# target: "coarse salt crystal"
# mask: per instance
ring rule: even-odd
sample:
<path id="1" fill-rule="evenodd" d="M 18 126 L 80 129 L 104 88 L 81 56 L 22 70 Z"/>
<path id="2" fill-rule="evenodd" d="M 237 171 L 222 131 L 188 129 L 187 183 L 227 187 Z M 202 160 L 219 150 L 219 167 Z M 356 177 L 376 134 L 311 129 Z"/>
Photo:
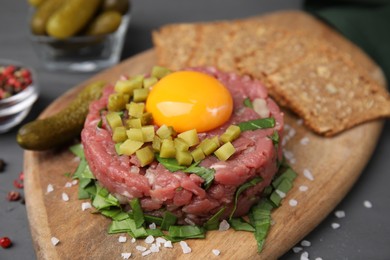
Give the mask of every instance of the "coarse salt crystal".
<path id="1" fill-rule="evenodd" d="M 55 237 L 51 237 L 51 242 L 53 246 L 55 246 L 61 241 L 59 239 Z"/>
<path id="2" fill-rule="evenodd" d="M 338 229 L 340 226 L 340 224 L 338 223 L 332 223 L 331 226 L 333 229 Z"/>
<path id="3" fill-rule="evenodd" d="M 301 185 L 299 188 L 300 191 L 304 192 L 308 190 L 308 187 L 304 185 Z"/>
<path id="4" fill-rule="evenodd" d="M 288 133 L 288 135 L 291 139 L 294 135 L 295 137 L 296 132 L 297 131 L 293 128 L 291 128 Z"/>
<path id="5" fill-rule="evenodd" d="M 304 137 L 300 140 L 300 144 L 303 145 L 308 145 L 310 140 L 308 137 Z"/>
<path id="6" fill-rule="evenodd" d="M 214 255 L 219 256 L 220 254 L 220 250 L 216 249 L 213 249 L 212 252 Z"/>
<path id="7" fill-rule="evenodd" d="M 134 239 L 133 237 L 131 240 L 131 243 L 135 243 L 136 241 L 135 237 Z"/>
<path id="8" fill-rule="evenodd" d="M 151 235 L 147 236 L 145 239 L 145 243 L 150 244 L 152 244 L 154 241 L 155 240 L 153 236 Z"/>
<path id="9" fill-rule="evenodd" d="M 303 123 L 303 119 L 299 119 L 295 122 L 299 125 L 302 125 Z"/>
<path id="10" fill-rule="evenodd" d="M 346 216 L 345 211 L 339 210 L 337 211 L 335 211 L 335 216 L 338 218 L 344 218 Z"/>
<path id="11" fill-rule="evenodd" d="M 147 250 L 143 252 L 142 255 L 142 256 L 146 256 L 152 253 L 152 251 L 151 250 Z"/>
<path id="12" fill-rule="evenodd" d="M 222 220 L 219 225 L 219 231 L 225 231 L 229 229 L 230 227 L 229 223 L 225 220 Z"/>
<path id="13" fill-rule="evenodd" d="M 302 253 L 300 257 L 300 260 L 309 260 L 309 256 L 308 251 L 307 253 L 306 251 Z"/>
<path id="14" fill-rule="evenodd" d="M 131 257 L 131 253 L 121 253 L 121 257 L 124 259 L 129 259 Z"/>
<path id="15" fill-rule="evenodd" d="M 136 248 L 137 250 L 142 252 L 146 251 L 147 248 L 142 246 L 138 246 L 140 245 L 136 246 Z"/>
<path id="16" fill-rule="evenodd" d="M 159 252 L 159 250 L 160 250 L 158 245 L 154 244 L 152 244 L 150 248 L 150 251 L 154 253 Z"/>
<path id="17" fill-rule="evenodd" d="M 72 183 L 70 182 L 66 182 L 65 187 L 68 188 L 72 187 Z"/>
<path id="18" fill-rule="evenodd" d="M 297 206 L 298 202 L 298 201 L 294 199 L 290 199 L 289 201 L 289 205 L 293 207 Z"/>
<path id="19" fill-rule="evenodd" d="M 372 208 L 372 203 L 370 201 L 366 200 L 363 202 L 364 207 L 368 208 Z"/>
<path id="20" fill-rule="evenodd" d="M 316 257 L 318 258 L 315 258 L 315 260 L 324 260 L 320 257 Z"/>
<path id="21" fill-rule="evenodd" d="M 49 193 L 55 190 L 54 189 L 54 188 L 52 184 L 48 184 L 47 189 L 47 193 Z"/>
<path id="22" fill-rule="evenodd" d="M 311 242 L 307 240 L 302 240 L 301 243 L 301 245 L 307 247 L 311 246 Z"/>
<path id="23" fill-rule="evenodd" d="M 306 178 L 312 181 L 314 180 L 314 178 L 312 174 L 308 169 L 304 169 L 303 173 Z"/>
<path id="24" fill-rule="evenodd" d="M 153 223 L 149 225 L 149 228 L 154 230 L 154 229 L 158 228 L 157 227 L 155 223 Z"/>
<path id="25" fill-rule="evenodd" d="M 180 245 L 184 254 L 192 253 L 191 252 L 192 250 L 191 249 L 185 241 L 180 241 Z"/>
<path id="26" fill-rule="evenodd" d="M 164 244 L 166 241 L 167 243 L 167 240 L 161 237 L 157 237 L 156 239 L 156 243 L 157 245 Z"/>
<path id="27" fill-rule="evenodd" d="M 90 202 L 83 202 L 81 205 L 82 211 L 84 211 L 90 208 L 92 208 L 92 206 Z"/>
<path id="28" fill-rule="evenodd" d="M 78 184 L 78 180 L 76 179 L 72 181 L 71 184 L 73 185 L 77 185 Z"/>
<path id="29" fill-rule="evenodd" d="M 65 201 L 69 201 L 69 197 L 66 193 L 62 193 L 62 200 Z"/>
<path id="30" fill-rule="evenodd" d="M 293 247 L 292 249 L 294 253 L 298 253 L 304 249 L 301 247 Z"/>
<path id="31" fill-rule="evenodd" d="M 164 247 L 167 248 L 173 248 L 172 242 L 171 241 L 167 241 L 165 242 L 164 243 Z"/>
<path id="32" fill-rule="evenodd" d="M 118 242 L 123 243 L 125 243 L 127 240 L 128 239 L 124 236 L 119 236 L 118 241 Z"/>
<path id="33" fill-rule="evenodd" d="M 285 193 L 277 189 L 274 191 L 282 198 L 283 198 L 287 195 Z"/>

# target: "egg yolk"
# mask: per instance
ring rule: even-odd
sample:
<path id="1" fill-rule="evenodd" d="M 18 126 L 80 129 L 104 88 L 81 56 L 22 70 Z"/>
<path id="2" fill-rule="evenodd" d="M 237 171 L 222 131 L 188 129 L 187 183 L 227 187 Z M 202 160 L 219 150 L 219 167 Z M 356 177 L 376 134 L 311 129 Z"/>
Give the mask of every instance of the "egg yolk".
<path id="1" fill-rule="evenodd" d="M 146 102 L 146 110 L 151 113 L 155 124 L 159 126 L 163 125 L 172 126 L 178 133 L 183 132 L 188 130 L 195 129 L 199 132 L 204 132 L 209 131 L 223 124 L 230 118 L 233 108 L 233 101 L 230 92 L 215 78 L 207 74 L 194 71 L 178 71 L 167 75 L 155 84 L 150 92 Z"/>

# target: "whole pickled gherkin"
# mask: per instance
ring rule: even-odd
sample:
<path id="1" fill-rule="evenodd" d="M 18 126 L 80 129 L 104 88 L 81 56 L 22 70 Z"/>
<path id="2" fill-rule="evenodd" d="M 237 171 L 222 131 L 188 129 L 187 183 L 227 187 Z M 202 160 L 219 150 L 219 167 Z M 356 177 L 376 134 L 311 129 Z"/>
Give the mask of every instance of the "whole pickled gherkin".
<path id="1" fill-rule="evenodd" d="M 79 135 L 83 127 L 85 119 L 87 115 L 90 102 L 99 98 L 102 94 L 102 89 L 106 86 L 104 82 L 99 81 L 91 84 L 81 91 L 73 101 L 64 109 L 58 113 L 50 117 L 33 121 L 26 124 L 19 129 L 16 139 L 18 144 L 23 148 L 29 150 L 44 150 L 51 149 L 64 144 L 70 141 Z"/>
<path id="2" fill-rule="evenodd" d="M 46 27 L 47 33 L 51 36 L 56 38 L 63 39 L 74 36 L 84 28 L 91 20 L 100 6 L 102 0 L 67 0 L 49 19 Z"/>
<path id="3" fill-rule="evenodd" d="M 120 13 L 115 11 L 107 11 L 98 15 L 91 23 L 88 27 L 86 34 L 89 35 L 102 35 L 111 33 L 117 30 L 121 23 L 122 19 L 122 17 Z"/>
<path id="4" fill-rule="evenodd" d="M 32 17 L 30 26 L 31 28 L 32 33 L 38 35 L 45 35 L 46 33 L 46 26 L 49 19 L 53 13 L 57 10 L 63 5 L 65 1 L 63 0 L 47 0 L 40 4 L 39 6 L 35 12 Z"/>
<path id="5" fill-rule="evenodd" d="M 116 11 L 122 14 L 124 14 L 131 8 L 129 0 L 104 0 L 103 3 L 103 8 L 101 8 L 105 11 Z"/>

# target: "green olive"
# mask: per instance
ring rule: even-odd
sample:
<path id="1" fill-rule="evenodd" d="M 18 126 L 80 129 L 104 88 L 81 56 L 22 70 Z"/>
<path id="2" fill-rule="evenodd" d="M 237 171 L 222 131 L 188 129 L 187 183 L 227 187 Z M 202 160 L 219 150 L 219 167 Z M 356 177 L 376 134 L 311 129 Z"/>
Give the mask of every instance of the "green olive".
<path id="1" fill-rule="evenodd" d="M 23 148 L 29 150 L 44 150 L 51 149 L 64 144 L 76 138 L 80 133 L 83 127 L 88 111 L 90 102 L 97 99 L 101 96 L 105 83 L 100 81 L 91 84 L 84 88 L 69 105 L 58 113 L 48 118 L 35 120 L 24 125 L 18 131 L 16 139 L 18 144 Z"/>
<path id="2" fill-rule="evenodd" d="M 46 28 L 48 34 L 53 37 L 63 39 L 74 36 L 84 28 L 92 19 L 101 4 L 101 0 L 68 0 L 49 18 Z"/>
<path id="3" fill-rule="evenodd" d="M 117 30 L 121 23 L 122 18 L 121 14 L 115 11 L 105 11 L 97 16 L 88 27 L 86 34 L 91 35 L 102 35 L 111 33 Z"/>

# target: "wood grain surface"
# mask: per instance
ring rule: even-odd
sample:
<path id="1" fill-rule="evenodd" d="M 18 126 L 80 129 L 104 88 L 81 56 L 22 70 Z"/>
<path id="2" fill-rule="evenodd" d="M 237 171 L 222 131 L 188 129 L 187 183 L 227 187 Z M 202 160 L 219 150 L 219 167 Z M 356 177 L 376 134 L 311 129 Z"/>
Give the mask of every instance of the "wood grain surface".
<path id="1" fill-rule="evenodd" d="M 91 214 L 94 210 L 81 211 L 81 201 L 77 199 L 77 185 L 68 188 L 64 185 L 71 180 L 66 174 L 74 171 L 78 163 L 66 147 L 60 150 L 43 152 L 26 151 L 24 165 L 26 202 L 30 226 L 36 253 L 38 259 L 121 259 L 121 252 L 132 252 L 132 259 L 200 259 L 213 258 L 212 249 L 218 249 L 222 253 L 217 259 L 275 259 L 285 253 L 319 224 L 337 205 L 356 181 L 371 156 L 384 122 L 376 121 L 363 124 L 333 138 L 325 138 L 314 134 L 304 127 L 295 116 L 286 111 L 286 135 L 291 137 L 285 146 L 285 150 L 292 153 L 294 162 L 290 164 L 298 173 L 293 189 L 289 192 L 281 207 L 273 211 L 272 216 L 275 224 L 271 228 L 262 253 L 257 253 L 255 240 L 251 232 L 236 232 L 232 230 L 208 232 L 206 239 L 186 241 L 192 249 L 191 254 L 183 254 L 179 245 L 175 244 L 173 249 L 162 248 L 160 252 L 144 257 L 135 249 L 136 245 L 146 246 L 143 239 L 131 244 L 129 235 L 126 243 L 118 243 L 118 235 L 107 235 L 109 220 L 99 214 Z M 103 79 L 112 83 L 122 74 L 131 75 L 148 72 L 156 60 L 154 50 L 149 50 L 131 58 L 112 68 L 98 74 L 89 80 L 75 87 L 56 100 L 41 114 L 41 118 L 54 114 L 67 105 L 88 82 Z M 312 173 L 314 180 L 310 180 L 303 175 L 305 168 Z M 51 242 L 51 237 L 56 237 L 61 241 L 54 247 Z M 61 199 L 62 193 L 69 194 L 70 200 L 66 202 Z M 289 205 L 290 199 L 294 199 L 299 203 L 294 207 Z M 49 184 L 53 185 L 54 191 L 47 194 L 47 188 Z M 308 186 L 308 190 L 304 192 L 299 190 L 300 185 Z M 303 137 L 309 142 L 301 142 Z M 289 125 L 293 130 L 289 130 Z"/>

